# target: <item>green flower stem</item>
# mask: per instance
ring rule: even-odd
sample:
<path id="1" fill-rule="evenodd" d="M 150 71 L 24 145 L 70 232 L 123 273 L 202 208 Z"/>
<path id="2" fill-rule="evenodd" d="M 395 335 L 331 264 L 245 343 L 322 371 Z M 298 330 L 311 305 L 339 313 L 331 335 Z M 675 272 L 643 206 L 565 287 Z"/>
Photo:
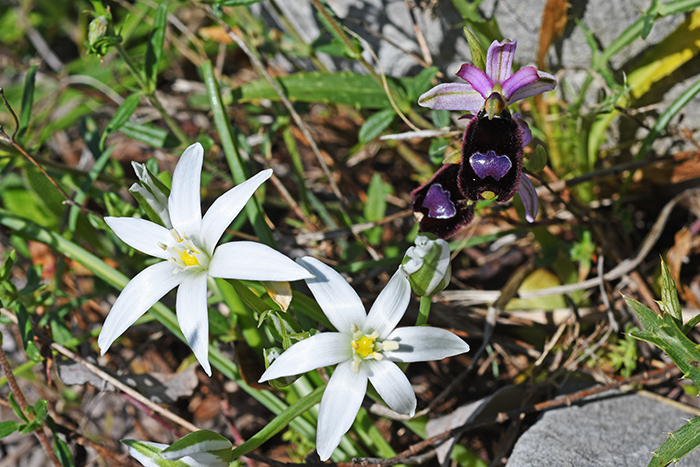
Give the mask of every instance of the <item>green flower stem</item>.
<path id="1" fill-rule="evenodd" d="M 421 296 L 420 300 L 419 313 L 416 323 L 416 326 L 426 325 L 429 317 L 432 300 L 432 297 Z"/>
<path id="2" fill-rule="evenodd" d="M 178 139 L 182 145 L 187 145 L 191 142 L 189 138 L 169 114 L 155 94 L 149 92 L 148 86 L 143 77 L 126 51 L 122 44 L 118 43 L 115 47 L 130 72 L 134 77 L 142 90 L 151 103 L 158 111 L 168 127 Z"/>
<path id="3" fill-rule="evenodd" d="M 46 229 L 4 209 L 0 209 L 0 224 L 25 237 L 46 244 L 56 251 L 79 263 L 91 271 L 98 277 L 119 290 L 123 289 L 129 281 L 128 277 L 108 265 L 101 259 L 55 232 Z M 235 363 L 221 353 L 215 345 L 209 344 L 209 358 L 212 366 L 228 378 L 234 381 L 245 391 L 275 414 L 280 414 L 288 409 L 288 405 L 277 397 L 270 391 L 263 391 L 252 388 L 241 378 L 238 368 Z M 150 310 L 151 314 L 180 340 L 186 342 L 173 311 L 158 301 Z M 316 431 L 314 424 L 300 417 L 289 422 L 291 426 L 309 439 L 314 439 Z"/>

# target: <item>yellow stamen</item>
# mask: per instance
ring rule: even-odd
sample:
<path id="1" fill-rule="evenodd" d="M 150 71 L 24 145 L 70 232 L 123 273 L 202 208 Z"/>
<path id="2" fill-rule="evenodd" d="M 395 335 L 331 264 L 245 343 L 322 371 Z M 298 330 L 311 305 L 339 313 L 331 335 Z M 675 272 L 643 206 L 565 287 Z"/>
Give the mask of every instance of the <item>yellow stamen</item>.
<path id="1" fill-rule="evenodd" d="M 374 353 L 374 343 L 375 339 L 374 337 L 365 335 L 358 339 L 352 341 L 352 345 L 354 352 L 362 358 L 366 358 Z"/>
<path id="2" fill-rule="evenodd" d="M 485 191 L 481 193 L 481 196 L 486 200 L 491 200 L 495 198 L 496 196 L 496 194 L 494 192 L 490 191 Z"/>
<path id="3" fill-rule="evenodd" d="M 200 264 L 196 257 L 191 253 L 197 253 L 196 251 L 192 250 L 185 250 L 180 253 L 180 257 L 183 262 L 186 266 L 195 266 L 200 265 Z"/>

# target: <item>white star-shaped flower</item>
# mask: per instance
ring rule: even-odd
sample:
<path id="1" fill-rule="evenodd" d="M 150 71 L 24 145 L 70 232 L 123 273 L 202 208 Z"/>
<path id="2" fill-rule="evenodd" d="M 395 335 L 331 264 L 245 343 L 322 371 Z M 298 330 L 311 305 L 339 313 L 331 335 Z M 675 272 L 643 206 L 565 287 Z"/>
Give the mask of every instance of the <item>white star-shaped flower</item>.
<path id="1" fill-rule="evenodd" d="M 469 346 L 456 335 L 446 330 L 429 327 L 407 327 L 394 329 L 406 311 L 410 299 L 411 289 L 405 272 L 401 266 L 380 294 L 367 315 L 359 297 L 341 275 L 314 258 L 306 257 L 298 260 L 315 276 L 306 281 L 312 293 L 329 320 L 338 331 L 320 333 L 294 344 L 277 358 L 262 375 L 260 382 L 299 374 L 321 367 L 337 365 L 329 381 L 321 401 L 317 429 L 317 451 L 322 460 L 327 460 L 339 444 L 342 437 L 350 428 L 363 400 L 369 380 L 387 405 L 396 412 L 413 415 L 417 404 L 415 395 L 408 379 L 395 362 L 409 362 L 437 360 L 469 351 Z"/>
<path id="2" fill-rule="evenodd" d="M 226 192 L 215 201 L 202 218 L 200 202 L 200 190 L 203 149 L 198 142 L 186 149 L 175 168 L 168 204 L 168 212 L 172 226 L 172 230 L 144 219 L 107 217 L 105 221 L 122 241 L 141 252 L 165 260 L 146 268 L 129 282 L 115 302 L 98 337 L 98 344 L 103 355 L 120 335 L 169 291 L 178 286 L 176 308 L 179 325 L 197 359 L 207 374 L 212 375 L 208 358 L 207 277 L 249 280 L 290 281 L 312 277 L 308 271 L 277 251 L 263 244 L 247 241 L 231 242 L 216 246 L 225 230 L 240 212 L 258 187 L 272 175 L 272 169 L 265 170 Z"/>

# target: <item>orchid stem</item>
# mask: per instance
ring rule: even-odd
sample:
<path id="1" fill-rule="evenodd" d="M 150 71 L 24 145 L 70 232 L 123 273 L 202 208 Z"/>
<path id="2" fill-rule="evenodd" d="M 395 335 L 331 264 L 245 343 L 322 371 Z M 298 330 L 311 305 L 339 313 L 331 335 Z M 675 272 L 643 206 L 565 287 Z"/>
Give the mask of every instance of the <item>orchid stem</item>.
<path id="1" fill-rule="evenodd" d="M 420 300 L 419 313 L 416 323 L 416 326 L 421 326 L 426 325 L 429 317 L 432 300 L 432 297 L 425 296 L 421 296 Z"/>

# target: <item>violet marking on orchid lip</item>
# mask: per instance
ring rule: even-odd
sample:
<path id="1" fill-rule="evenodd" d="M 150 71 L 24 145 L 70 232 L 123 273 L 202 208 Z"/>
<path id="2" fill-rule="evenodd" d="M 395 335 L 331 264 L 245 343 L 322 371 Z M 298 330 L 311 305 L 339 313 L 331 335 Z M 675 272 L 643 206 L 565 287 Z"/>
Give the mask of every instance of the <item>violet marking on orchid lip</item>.
<path id="1" fill-rule="evenodd" d="M 497 155 L 494 150 L 489 150 L 484 154 L 477 152 L 471 155 L 469 159 L 470 164 L 477 176 L 483 179 L 489 176 L 493 177 L 495 180 L 499 180 L 505 176 L 512 167 L 512 161 L 505 155 Z"/>
<path id="2" fill-rule="evenodd" d="M 441 184 L 435 183 L 430 187 L 422 204 L 422 207 L 429 209 L 428 216 L 432 218 L 445 219 L 453 217 L 457 211 L 455 205 L 451 200 L 449 191 L 443 189 Z"/>

